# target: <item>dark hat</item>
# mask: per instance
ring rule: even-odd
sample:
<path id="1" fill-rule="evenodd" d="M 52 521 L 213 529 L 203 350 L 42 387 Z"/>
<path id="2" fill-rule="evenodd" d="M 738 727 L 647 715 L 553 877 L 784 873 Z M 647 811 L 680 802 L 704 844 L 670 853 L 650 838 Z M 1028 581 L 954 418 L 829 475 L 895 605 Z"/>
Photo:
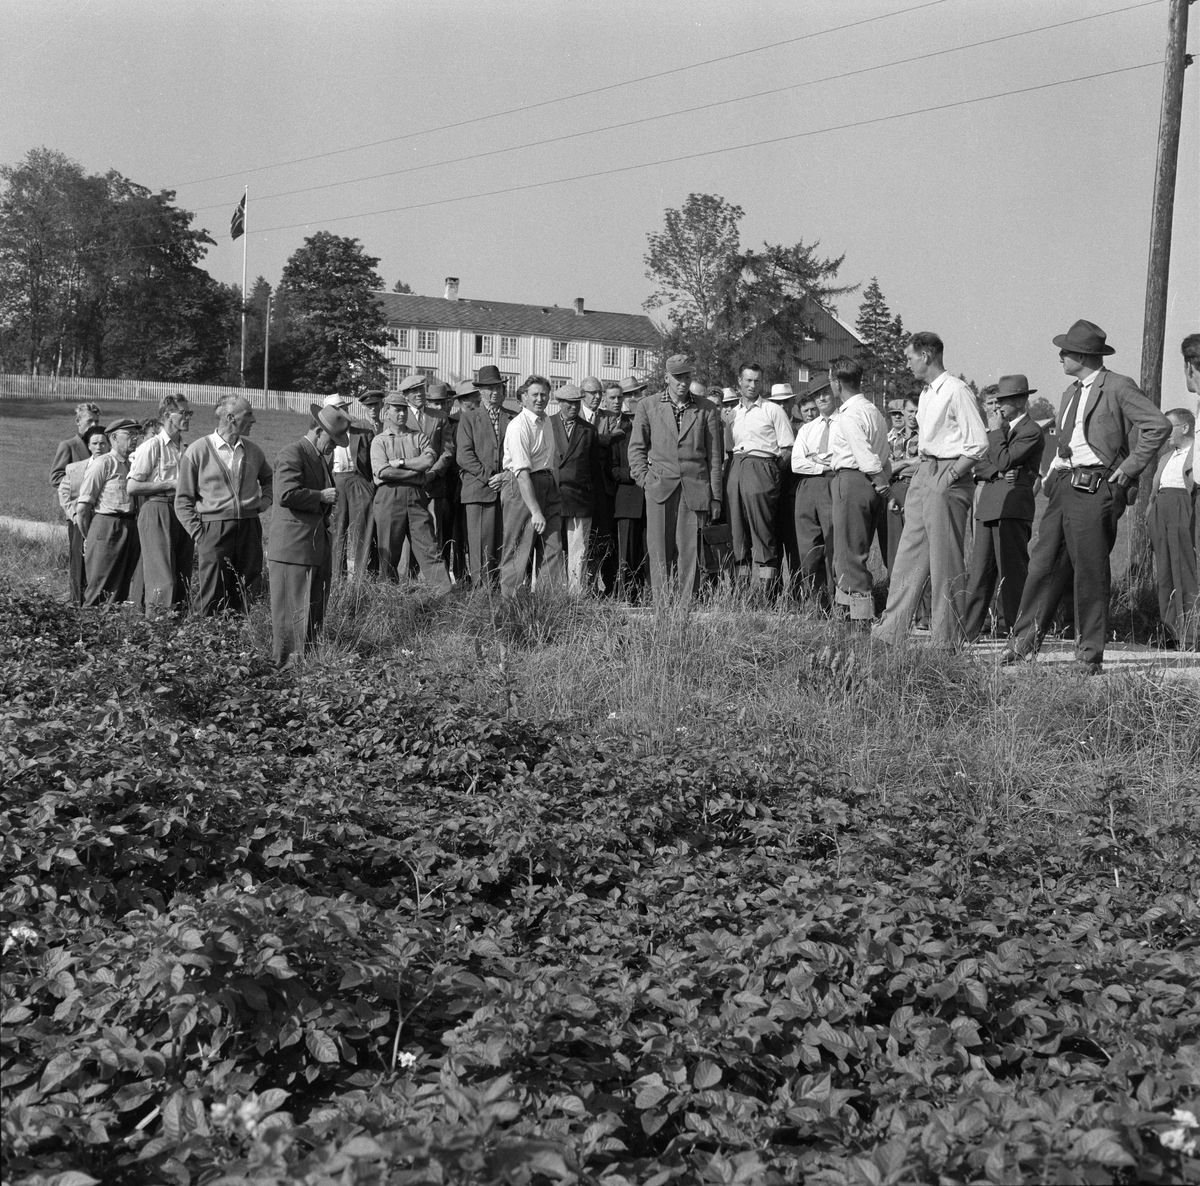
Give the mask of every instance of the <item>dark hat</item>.
<path id="1" fill-rule="evenodd" d="M 359 402 L 365 406 L 371 406 L 384 403 L 385 391 L 376 389 L 368 391 L 358 397 Z"/>
<path id="2" fill-rule="evenodd" d="M 630 376 L 621 381 L 621 387 L 623 395 L 628 395 L 646 390 L 647 385 L 646 381 Z"/>
<path id="3" fill-rule="evenodd" d="M 450 386 L 444 382 L 436 381 L 429 384 L 426 391 L 426 400 L 441 401 L 451 398 L 452 394 Z"/>
<path id="4" fill-rule="evenodd" d="M 425 388 L 428 381 L 424 375 L 418 374 L 413 374 L 403 379 L 400 384 L 399 389 L 400 392 L 406 392 Z"/>
<path id="5" fill-rule="evenodd" d="M 81 434 L 81 438 L 86 445 L 94 435 L 106 435 L 106 429 L 102 426 L 98 424 L 92 424 Z"/>
<path id="6" fill-rule="evenodd" d="M 383 401 L 384 406 L 399 407 L 409 408 L 408 401 L 402 392 L 396 391 L 392 391 L 387 394 Z"/>
<path id="7" fill-rule="evenodd" d="M 461 399 L 481 394 L 474 383 L 470 381 L 463 381 L 456 385 L 454 391 L 455 397 Z"/>
<path id="8" fill-rule="evenodd" d="M 566 384 L 554 393 L 556 400 L 560 403 L 566 402 L 577 403 L 582 401 L 582 393 L 579 387 L 573 384 Z"/>
<path id="9" fill-rule="evenodd" d="M 1034 393 L 1038 390 L 1029 388 L 1026 376 L 1022 374 L 1015 374 L 1001 376 L 996 386 L 997 388 L 994 395 L 997 400 L 1011 398 L 1024 397 Z"/>
<path id="10" fill-rule="evenodd" d="M 680 354 L 669 357 L 665 365 L 665 369 L 668 374 L 676 375 L 689 374 L 693 371 L 693 366 L 690 360 L 684 355 Z"/>
<path id="11" fill-rule="evenodd" d="M 486 365 L 479 370 L 475 383 L 476 386 L 502 386 L 506 385 L 506 380 L 497 367 L 493 365 Z"/>
<path id="12" fill-rule="evenodd" d="M 324 429 L 336 445 L 344 447 L 349 443 L 349 429 L 351 422 L 349 417 L 335 405 L 327 404 L 323 405 L 311 404 L 310 411 L 314 426 Z"/>
<path id="13" fill-rule="evenodd" d="M 122 430 L 139 432 L 143 429 L 141 423 L 128 417 L 121 417 L 108 424 L 104 430 L 106 434 L 111 434 L 116 431 Z"/>
<path id="14" fill-rule="evenodd" d="M 1110 355 L 1115 353 L 1115 349 L 1107 345 L 1105 332 L 1092 322 L 1081 319 L 1076 321 L 1065 335 L 1059 335 L 1053 338 L 1053 343 L 1062 350 L 1073 353 L 1097 355 Z"/>

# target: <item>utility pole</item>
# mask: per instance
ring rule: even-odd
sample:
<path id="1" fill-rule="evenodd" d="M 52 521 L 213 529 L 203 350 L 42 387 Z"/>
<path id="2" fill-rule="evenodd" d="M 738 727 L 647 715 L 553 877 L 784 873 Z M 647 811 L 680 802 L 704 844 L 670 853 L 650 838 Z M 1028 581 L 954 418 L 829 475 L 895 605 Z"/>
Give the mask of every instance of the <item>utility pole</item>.
<path id="1" fill-rule="evenodd" d="M 1173 212 L 1183 101 L 1185 70 L 1192 60 L 1186 49 L 1189 0 L 1169 0 L 1167 40 L 1148 260 L 1140 387 L 1155 406 L 1160 407 Z M 1142 481 L 1130 529 L 1130 575 L 1148 573 L 1150 566 L 1146 518 L 1151 482 Z"/>
<path id="2" fill-rule="evenodd" d="M 264 349 L 263 382 L 264 400 L 269 396 L 269 383 L 268 379 L 269 369 L 269 354 L 271 311 L 271 294 L 268 289 L 266 300 L 266 308 L 264 326 Z"/>

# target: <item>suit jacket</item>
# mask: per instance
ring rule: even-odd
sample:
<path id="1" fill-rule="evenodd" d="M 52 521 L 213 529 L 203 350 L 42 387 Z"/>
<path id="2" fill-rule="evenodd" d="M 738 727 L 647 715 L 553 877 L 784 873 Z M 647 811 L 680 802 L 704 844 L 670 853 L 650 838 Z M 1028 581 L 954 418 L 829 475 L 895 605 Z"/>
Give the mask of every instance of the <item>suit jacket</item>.
<path id="1" fill-rule="evenodd" d="M 77 434 L 71 438 L 62 441 L 58 443 L 49 476 L 51 485 L 57 487 L 61 481 L 65 473 L 67 465 L 75 462 L 87 460 L 90 456 L 87 444 Z"/>
<path id="2" fill-rule="evenodd" d="M 456 446 L 454 427 L 448 417 L 433 416 L 423 412 L 416 417 L 416 423 L 412 423 L 412 416 L 409 427 L 426 435 L 435 454 L 435 462 L 425 476 L 425 491 L 432 498 L 444 498 L 448 496 Z"/>
<path id="3" fill-rule="evenodd" d="M 612 452 L 615 441 L 620 439 L 626 435 L 627 424 L 623 425 L 620 413 L 604 412 L 597 412 L 595 426 L 600 452 L 600 463 L 603 492 L 610 498 L 616 493 L 616 482 L 612 472 Z"/>
<path id="4" fill-rule="evenodd" d="M 1186 491 L 1190 494 L 1195 493 L 1196 485 L 1194 470 L 1195 454 L 1195 441 L 1187 451 L 1184 463 L 1184 479 Z M 1163 473 L 1168 462 L 1173 454 L 1173 450 L 1169 450 L 1160 458 L 1156 467 L 1151 486 L 1151 504 L 1159 492 Z"/>
<path id="5" fill-rule="evenodd" d="M 1004 428 L 988 432 L 989 445 L 987 457 L 975 467 L 975 477 L 983 483 L 976 506 L 975 517 L 979 520 L 1018 519 L 1032 522 L 1035 516 L 1034 483 L 1038 476 L 1045 443 L 1041 426 L 1026 413 L 1007 440 Z M 1011 470 L 1016 470 L 1016 483 L 1009 483 L 1004 475 Z"/>
<path id="6" fill-rule="evenodd" d="M 600 447 L 596 428 L 578 416 L 569 428 L 560 415 L 548 417 L 552 429 L 555 445 L 555 459 L 561 504 L 561 512 L 564 517 L 589 517 L 594 514 L 596 498 L 603 484 Z"/>
<path id="7" fill-rule="evenodd" d="M 1076 419 L 1082 416 L 1086 440 L 1103 465 L 1111 469 L 1118 468 L 1135 479 L 1155 458 L 1171 433 L 1171 422 L 1149 400 L 1131 378 L 1101 368 L 1093 381 L 1085 407 L 1077 410 Z M 1062 427 L 1070 400 L 1074 397 L 1080 386 L 1077 380 L 1069 386 L 1061 401 L 1057 425 Z"/>
<path id="8" fill-rule="evenodd" d="M 328 520 L 332 507 L 322 502 L 320 492 L 334 485 L 331 471 L 308 437 L 280 449 L 274 467 L 274 511 L 270 527 L 266 559 L 271 561 L 308 566 L 321 566 L 331 554 Z"/>
<path id="9" fill-rule="evenodd" d="M 624 418 L 622 425 L 625 431 L 622 436 L 613 438 L 611 445 L 611 471 L 615 485 L 613 514 L 615 519 L 642 519 L 645 512 L 645 493 L 633 480 L 628 461 L 629 433 L 632 423 L 631 418 Z"/>
<path id="10" fill-rule="evenodd" d="M 683 412 L 678 429 L 668 395 L 664 392 L 643 399 L 638 406 L 629 438 L 628 455 L 630 472 L 647 497 L 660 504 L 666 502 L 680 486 L 684 502 L 692 511 L 708 511 L 710 501 L 722 499 L 723 481 L 724 435 L 717 407 L 706 399 L 693 397 Z"/>
<path id="11" fill-rule="evenodd" d="M 513 416 L 502 409 L 499 414 L 499 443 L 493 431 L 487 408 L 480 406 L 464 410 L 460 418 L 456 436 L 456 458 L 462 484 L 461 502 L 465 504 L 491 504 L 499 501 L 499 492 L 489 488 L 487 483 L 490 478 L 502 472 L 502 454 L 504 435 Z"/>
<path id="12" fill-rule="evenodd" d="M 350 434 L 350 448 L 356 471 L 369 482 L 373 482 L 373 474 L 370 455 L 371 443 L 375 435 L 374 428 L 353 424 L 349 430 Z"/>

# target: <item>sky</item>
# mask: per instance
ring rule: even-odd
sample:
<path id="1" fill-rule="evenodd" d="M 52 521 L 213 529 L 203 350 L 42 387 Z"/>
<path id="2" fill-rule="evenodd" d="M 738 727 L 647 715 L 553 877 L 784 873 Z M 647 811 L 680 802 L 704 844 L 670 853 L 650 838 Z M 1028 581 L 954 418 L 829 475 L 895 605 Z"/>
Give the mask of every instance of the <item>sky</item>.
<path id="1" fill-rule="evenodd" d="M 203 264 L 221 281 L 241 282 L 242 243 L 229 240 L 229 214 L 249 185 L 249 274 L 276 282 L 289 255 L 318 229 L 359 238 L 389 287 L 402 278 L 418 293 L 442 295 L 444 277 L 459 276 L 461 297 L 566 305 L 581 295 L 589 308 L 637 313 L 653 287 L 645 276 L 646 237 L 693 192 L 718 194 L 744 209 L 743 244 L 818 242 L 821 256 L 844 256 L 839 280 L 864 287 L 873 275 L 908 330 L 933 329 L 946 340 L 946 366 L 982 383 L 1019 371 L 1054 401 L 1066 384 L 1051 338 L 1082 316 L 1107 330 L 1115 370 L 1139 376 L 1149 232 L 1168 7 L 1160 0 L 742 0 L 79 0 L 0 0 L 0 163 L 15 164 L 34 146 L 55 148 L 95 173 L 113 168 L 153 190 L 169 189 L 217 241 Z M 1186 405 L 1178 342 L 1200 326 L 1200 66 L 1187 70 L 1171 265 L 1162 406 Z M 837 312 L 853 325 L 859 294 L 842 297 Z M 1193 9 L 1188 49 L 1196 54 L 1200 13 Z"/>

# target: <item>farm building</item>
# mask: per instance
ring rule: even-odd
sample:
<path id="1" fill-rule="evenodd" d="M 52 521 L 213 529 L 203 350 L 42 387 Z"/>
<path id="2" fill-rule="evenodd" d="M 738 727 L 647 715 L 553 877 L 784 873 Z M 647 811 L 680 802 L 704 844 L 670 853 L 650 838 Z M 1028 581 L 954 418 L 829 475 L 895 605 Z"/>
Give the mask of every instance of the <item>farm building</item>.
<path id="1" fill-rule="evenodd" d="M 385 312 L 389 341 L 384 351 L 389 361 L 388 386 L 394 390 L 410 374 L 423 373 L 451 383 L 475 378 L 481 366 L 494 365 L 508 378 L 510 393 L 528 374 L 537 373 L 549 378 L 555 390 L 567 383 L 577 383 L 590 374 L 603 380 L 646 375 L 652 366 L 660 338 L 651 320 L 643 315 L 586 310 L 583 298 L 576 298 L 571 308 L 459 298 L 457 278 L 447 278 L 443 298 L 384 292 L 377 294 Z"/>

